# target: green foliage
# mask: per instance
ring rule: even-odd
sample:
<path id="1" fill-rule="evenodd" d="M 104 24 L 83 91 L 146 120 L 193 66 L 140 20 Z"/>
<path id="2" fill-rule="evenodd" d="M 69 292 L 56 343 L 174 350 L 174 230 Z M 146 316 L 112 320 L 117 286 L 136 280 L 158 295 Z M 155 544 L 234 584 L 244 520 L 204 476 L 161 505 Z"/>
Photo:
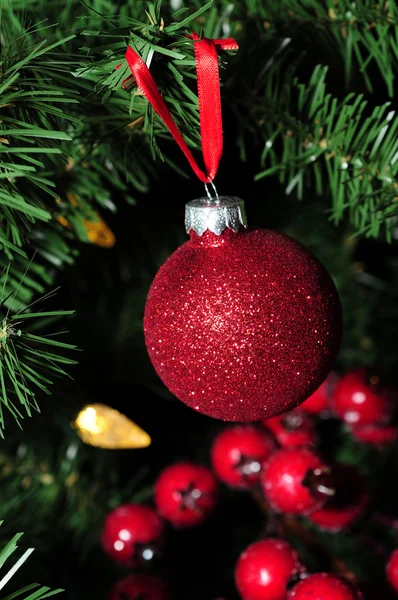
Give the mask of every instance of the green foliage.
<path id="1" fill-rule="evenodd" d="M 2 42 L 0 100 L 1 112 L 0 147 L 0 176 L 3 184 L 0 194 L 1 221 L 6 225 L 2 230 L 0 245 L 10 259 L 14 253 L 22 253 L 23 235 L 37 221 L 49 221 L 51 217 L 49 206 L 51 199 L 57 197 L 53 175 L 58 166 L 59 157 L 65 154 L 65 142 L 71 141 L 71 136 L 63 130 L 68 122 L 77 121 L 62 108 L 68 104 L 77 103 L 76 94 L 60 86 L 53 86 L 52 70 L 68 67 L 68 61 L 62 60 L 54 53 L 59 46 L 71 40 L 73 35 L 48 45 L 47 40 L 37 41 L 39 26 L 24 31 L 21 22 L 13 18 L 12 8 L 3 7 L 2 16 Z"/>
<path id="2" fill-rule="evenodd" d="M 120 125 L 131 130 L 132 134 L 144 136 L 152 151 L 163 157 L 162 153 L 156 142 L 157 138 L 165 135 L 164 125 L 155 115 L 145 98 L 129 85 L 128 89 L 123 89 L 123 82 L 131 73 L 124 57 L 128 43 L 137 48 L 145 61 L 153 66 L 157 82 L 160 87 L 172 114 L 182 130 L 187 141 L 192 146 L 198 146 L 200 141 L 199 133 L 198 96 L 185 81 L 195 76 L 195 64 L 192 41 L 186 38 L 188 24 L 210 7 L 208 3 L 195 13 L 177 22 L 165 23 L 161 11 L 162 2 L 148 3 L 148 21 L 146 25 L 130 17 L 118 16 L 112 19 L 106 19 L 102 24 L 106 29 L 100 32 L 87 30 L 82 32 L 91 42 L 91 47 L 83 48 L 95 59 L 92 64 L 78 69 L 77 75 L 94 82 L 96 90 L 102 95 L 107 106 L 114 111 L 114 117 Z M 104 42 L 101 46 L 97 42 L 97 38 Z M 95 44 L 89 39 L 95 37 Z"/>
<path id="3" fill-rule="evenodd" d="M 29 557 L 34 549 L 32 548 L 26 550 L 16 561 L 6 574 L 3 573 L 5 563 L 15 556 L 18 551 L 18 543 L 23 534 L 18 532 L 0 551 L 0 590 L 4 587 L 16 573 Z M 2 600 L 13 600 L 17 598 L 21 598 L 21 600 L 43 600 L 59 593 L 63 590 L 58 589 L 51 591 L 49 587 L 41 586 L 35 582 L 2 598 Z"/>
<path id="4" fill-rule="evenodd" d="M 272 174 L 278 174 L 280 181 L 286 185 L 286 194 L 296 190 L 299 198 L 303 197 L 306 177 L 310 178 L 310 188 L 321 196 L 329 188 L 333 202 L 331 217 L 337 224 L 347 210 L 356 233 L 378 237 L 382 227 L 389 240 L 397 211 L 397 194 L 395 181 L 398 170 L 398 120 L 388 102 L 369 111 L 367 102 L 362 95 L 349 94 L 341 101 L 327 92 L 326 83 L 327 68 L 317 65 L 308 84 L 304 84 L 291 74 L 291 84 L 282 95 L 278 71 L 269 74 L 263 102 L 267 107 L 267 118 L 263 119 L 262 128 L 266 140 L 262 156 L 262 163 L 269 166 L 256 177 L 259 178 Z M 281 84 L 286 87 L 286 78 Z"/>
<path id="5" fill-rule="evenodd" d="M 52 332 L 45 335 L 37 335 L 35 331 L 40 321 L 49 323 L 55 319 L 72 315 L 73 311 L 32 312 L 32 306 L 36 311 L 40 302 L 51 297 L 52 292 L 31 302 L 22 304 L 16 301 L 19 286 L 13 277 L 12 270 L 7 269 L 1 278 L 1 292 L 0 303 L 1 311 L 0 348 L 0 435 L 3 435 L 5 425 L 4 408 L 19 422 L 23 418 L 22 407 L 29 417 L 33 410 L 39 410 L 35 394 L 35 389 L 48 394 L 54 376 L 66 375 L 65 366 L 77 363 L 62 355 L 65 350 L 74 350 L 75 346 L 59 341 Z M 29 274 L 24 278 L 29 280 Z M 30 328 L 25 325 L 30 323 Z"/>
<path id="6" fill-rule="evenodd" d="M 398 6 L 395 0 L 389 1 L 362 0 L 357 2 L 350 0 L 324 1 L 310 0 L 279 0 L 268 4 L 257 0 L 247 0 L 247 7 L 251 18 L 263 19 L 267 27 L 281 34 L 294 36 L 302 35 L 313 44 L 317 44 L 340 56 L 344 71 L 346 87 L 350 86 L 360 76 L 370 92 L 376 90 L 369 71 L 375 68 L 384 80 L 389 96 L 393 96 L 393 86 L 398 65 L 398 40 L 397 36 Z"/>
<path id="7" fill-rule="evenodd" d="M 77 42 L 75 34 L 60 36 L 60 29 L 56 25 L 60 3 L 51 5 L 51 12 L 46 2 L 45 14 L 50 18 L 38 23 L 34 11 L 44 8 L 39 2 L 17 3 L 6 1 L 2 7 L 2 40 L 0 56 L 0 180 L 0 217 L 2 221 L 0 247 L 8 261 L 20 256 L 26 259 L 26 246 L 41 247 L 36 260 L 44 266 L 48 260 L 57 268 L 72 262 L 74 237 L 87 242 L 84 232 L 84 220 L 95 215 L 96 205 L 109 210 L 116 210 L 110 196 L 113 189 L 124 193 L 132 201 L 124 178 L 126 153 L 122 146 L 117 156 L 109 151 L 108 132 L 115 133 L 120 125 L 109 115 L 103 128 L 103 115 L 96 114 L 103 109 L 100 100 L 96 103 L 90 95 L 90 88 L 73 75 L 79 64 L 75 53 Z M 62 15 L 76 24 L 76 2 L 63 3 Z M 147 177 L 139 173 L 131 178 L 141 191 L 146 189 Z M 125 114 L 124 123 L 131 122 L 130 117 Z M 136 162 L 146 161 L 143 155 Z"/>

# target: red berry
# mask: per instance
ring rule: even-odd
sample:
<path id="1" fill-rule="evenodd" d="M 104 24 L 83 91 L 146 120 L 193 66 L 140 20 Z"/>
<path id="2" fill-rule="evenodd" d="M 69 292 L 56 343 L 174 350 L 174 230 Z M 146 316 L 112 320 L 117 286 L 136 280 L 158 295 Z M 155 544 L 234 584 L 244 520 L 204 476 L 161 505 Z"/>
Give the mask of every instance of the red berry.
<path id="1" fill-rule="evenodd" d="M 335 495 L 331 496 L 326 502 L 323 508 L 312 513 L 309 517 L 310 521 L 326 531 L 333 532 L 338 532 L 352 524 L 357 518 L 363 514 L 368 502 L 368 493 L 365 480 L 356 467 L 349 465 L 344 465 L 340 464 L 333 467 L 332 474 L 332 479 Z"/>
<path id="2" fill-rule="evenodd" d="M 249 488 L 259 483 L 262 464 L 275 448 L 275 442 L 269 433 L 253 425 L 236 425 L 225 429 L 216 438 L 212 447 L 211 456 L 213 468 L 217 476 L 225 483 L 233 487 L 242 488 Z"/>
<path id="3" fill-rule="evenodd" d="M 154 510 L 146 506 L 135 504 L 126 504 L 118 507 L 109 513 L 105 519 L 101 537 L 102 546 L 106 553 L 119 563 L 127 567 L 135 566 L 139 562 L 140 558 L 144 561 L 152 558 L 155 551 L 161 544 L 161 540 L 163 532 L 163 525 L 162 521 Z"/>
<path id="4" fill-rule="evenodd" d="M 262 479 L 262 485 L 266 499 L 275 511 L 296 514 L 307 514 L 319 508 L 325 503 L 327 496 L 334 492 L 331 489 L 329 471 L 319 456 L 312 450 L 302 448 L 298 449 L 282 449 L 275 452 L 265 464 Z"/>
<path id="5" fill-rule="evenodd" d="M 398 549 L 395 549 L 392 553 L 387 564 L 386 569 L 387 578 L 390 584 L 398 594 Z"/>
<path id="6" fill-rule="evenodd" d="M 155 487 L 155 501 L 160 514 L 174 525 L 178 527 L 187 527 L 199 524 L 206 519 L 216 504 L 218 493 L 218 485 L 215 476 L 205 467 L 190 463 L 181 463 L 167 467 L 158 477 Z"/>
<path id="7" fill-rule="evenodd" d="M 285 541 L 276 539 L 267 539 L 252 544 L 240 555 L 235 572 L 235 583 L 243 600 L 286 600 L 286 587 L 292 577 L 303 571 L 297 552 Z"/>
<path id="8" fill-rule="evenodd" d="M 381 424 L 373 424 L 365 426 L 357 425 L 353 425 L 350 429 L 352 435 L 360 442 L 364 444 L 377 446 L 391 443 L 396 440 L 398 433 L 397 429 L 389 425 Z"/>
<path id="9" fill-rule="evenodd" d="M 132 575 L 115 584 L 107 600 L 170 600 L 170 597 L 166 589 L 164 582 L 158 578 L 150 575 Z"/>
<path id="10" fill-rule="evenodd" d="M 369 425 L 386 421 L 390 415 L 391 407 L 391 395 L 390 390 L 384 389 L 380 386 L 380 379 L 376 376 L 368 376 L 366 370 L 362 369 L 357 369 L 344 375 L 336 385 L 333 396 L 333 408 L 336 415 L 350 425 Z"/>
<path id="11" fill-rule="evenodd" d="M 317 573 L 306 578 L 298 582 L 293 588 L 288 595 L 288 600 L 362 600 L 362 594 L 350 584 L 339 577 L 325 573 Z"/>
<path id="12" fill-rule="evenodd" d="M 330 397 L 337 380 L 337 373 L 331 372 L 326 379 L 311 396 L 300 405 L 300 409 L 308 413 L 317 415 L 325 413 L 329 410 Z"/>
<path id="13" fill-rule="evenodd" d="M 316 433 L 314 423 L 310 416 L 299 410 L 294 410 L 289 412 L 264 421 L 262 422 L 274 435 L 280 446 L 289 448 L 307 446 L 312 446 L 316 444 Z"/>

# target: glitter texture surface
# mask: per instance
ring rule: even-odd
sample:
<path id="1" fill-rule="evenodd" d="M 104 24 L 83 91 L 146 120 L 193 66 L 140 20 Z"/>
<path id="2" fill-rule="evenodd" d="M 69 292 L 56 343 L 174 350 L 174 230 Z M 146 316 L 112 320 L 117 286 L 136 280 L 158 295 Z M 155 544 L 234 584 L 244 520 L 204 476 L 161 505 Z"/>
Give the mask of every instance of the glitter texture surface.
<path id="1" fill-rule="evenodd" d="M 294 408 L 314 392 L 328 374 L 338 351 L 341 335 L 341 306 L 334 284 L 324 267 L 301 245 L 289 237 L 271 230 L 257 229 L 243 229 L 237 232 L 228 229 L 218 236 L 208 230 L 200 237 L 192 230 L 190 240 L 178 248 L 158 271 L 148 295 L 144 319 L 144 328 L 147 347 L 152 363 L 163 382 L 175 396 L 197 411 L 218 419 L 241 422 L 265 419 Z"/>

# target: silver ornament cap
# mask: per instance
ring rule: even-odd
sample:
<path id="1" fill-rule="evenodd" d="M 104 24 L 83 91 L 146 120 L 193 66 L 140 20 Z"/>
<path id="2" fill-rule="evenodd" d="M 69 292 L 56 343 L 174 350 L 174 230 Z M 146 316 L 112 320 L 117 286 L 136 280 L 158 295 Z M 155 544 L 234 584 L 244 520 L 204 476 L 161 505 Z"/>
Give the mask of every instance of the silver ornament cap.
<path id="1" fill-rule="evenodd" d="M 242 227 L 247 227 L 247 221 L 244 204 L 244 201 L 236 197 L 226 196 L 219 196 L 221 197 L 211 199 L 204 197 L 194 200 L 185 205 L 185 227 L 188 234 L 192 229 L 197 235 L 202 236 L 208 230 L 219 236 L 225 229 L 230 229 L 237 231 Z"/>

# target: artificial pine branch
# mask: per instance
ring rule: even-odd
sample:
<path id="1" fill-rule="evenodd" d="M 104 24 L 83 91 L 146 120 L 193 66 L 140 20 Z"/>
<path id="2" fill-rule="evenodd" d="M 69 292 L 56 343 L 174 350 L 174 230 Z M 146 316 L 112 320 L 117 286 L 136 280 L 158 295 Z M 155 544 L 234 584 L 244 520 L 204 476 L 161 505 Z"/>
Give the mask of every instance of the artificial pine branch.
<path id="1" fill-rule="evenodd" d="M 23 418 L 22 407 L 29 417 L 33 410 L 40 411 L 36 398 L 36 390 L 49 394 L 49 388 L 54 377 L 67 374 L 64 368 L 77 362 L 60 354 L 75 349 L 75 346 L 62 342 L 55 337 L 56 334 L 38 335 L 34 332 L 38 322 L 50 322 L 56 319 L 73 314 L 74 311 L 62 311 L 36 312 L 40 306 L 40 302 L 51 297 L 52 293 L 48 293 L 41 298 L 22 304 L 14 300 L 18 294 L 18 285 L 13 278 L 12 272 L 7 268 L 0 280 L 1 290 L 0 304 L 1 314 L 0 345 L 0 435 L 3 436 L 5 425 L 4 408 L 10 413 L 19 425 Z M 26 321 L 30 326 L 26 326 Z"/>
<path id="2" fill-rule="evenodd" d="M 394 84 L 398 67 L 398 38 L 397 34 L 398 14 L 398 6 L 395 0 L 378 2 L 374 0 L 363 0 L 356 2 L 349 0 L 338 0 L 332 3 L 324 1 L 310 0 L 282 0 L 265 4 L 256 0 L 247 0 L 247 9 L 251 17 L 264 19 L 266 28 L 274 28 L 285 36 L 296 36 L 300 29 L 300 35 L 308 36 L 311 42 L 327 48 L 329 52 L 334 52 L 340 55 L 343 60 L 347 89 L 359 74 L 368 89 L 372 93 L 375 88 L 369 73 L 373 65 L 384 80 L 389 96 L 392 97 L 394 92 Z"/>
<path id="3" fill-rule="evenodd" d="M 0 551 L 0 591 L 4 588 L 26 561 L 35 549 L 31 548 L 27 549 L 18 559 L 15 555 L 18 553 L 18 543 L 23 534 L 18 532 Z M 13 600 L 16 598 L 21 598 L 21 600 L 43 600 L 61 592 L 62 589 L 52 590 L 48 587 L 35 583 L 24 587 L 2 598 L 2 600 Z M 10 567 L 7 573 L 4 573 L 4 565 L 11 557 L 16 559 L 12 567 Z M 4 523 L 1 521 L 0 526 Z"/>
<path id="4" fill-rule="evenodd" d="M 18 11 L 14 3 L 7 2 L 2 8 L 2 22 L 0 86 L 0 109 L 1 113 L 0 138 L 0 217 L 2 221 L 0 244 L 8 260 L 21 256 L 26 258 L 25 246 L 37 239 L 42 239 L 50 227 L 52 234 L 46 241 L 46 257 L 59 266 L 63 264 L 58 251 L 61 245 L 73 246 L 73 236 L 87 242 L 84 232 L 85 221 L 93 216 L 96 203 L 106 209 L 116 210 L 110 198 L 113 188 L 121 191 L 131 200 L 124 175 L 126 154 L 122 147 L 117 156 L 109 150 L 109 141 L 99 119 L 87 123 L 86 114 L 96 115 L 96 110 L 85 97 L 90 91 L 83 81 L 73 76 L 78 63 L 74 54 L 76 40 L 74 35 L 61 37 L 59 27 L 47 20 L 35 26 L 27 26 L 31 12 L 38 9 L 37 3 L 28 3 Z M 142 192 L 147 186 L 147 177 L 138 170 L 131 179 Z M 67 17 L 75 24 L 76 16 L 75 3 L 68 3 L 69 9 L 74 8 Z M 114 133 L 120 125 L 111 121 L 107 128 Z M 144 157 L 137 160 L 140 165 L 146 161 Z M 58 16 L 54 6 L 53 17 Z M 72 247 L 68 255 L 74 254 Z M 57 222 L 65 227 L 56 226 Z"/>
<path id="5" fill-rule="evenodd" d="M 361 95 L 350 94 L 340 101 L 327 92 L 326 83 L 327 68 L 318 65 L 314 70 L 308 84 L 301 83 L 291 69 L 281 84 L 288 87 L 284 94 L 278 93 L 281 85 L 278 70 L 269 73 L 263 98 L 265 113 L 258 109 L 258 117 L 265 140 L 261 163 L 266 167 L 256 178 L 277 174 L 281 182 L 286 185 L 286 194 L 296 190 L 299 197 L 303 198 L 305 179 L 311 180 L 311 187 L 320 195 L 329 188 L 333 203 L 331 218 L 337 223 L 347 211 L 355 232 L 377 237 L 383 228 L 387 239 L 391 239 L 391 230 L 398 216 L 396 180 L 398 169 L 398 119 L 388 102 L 369 111 L 367 100 Z M 256 98 L 250 98 L 248 103 L 255 102 Z"/>

